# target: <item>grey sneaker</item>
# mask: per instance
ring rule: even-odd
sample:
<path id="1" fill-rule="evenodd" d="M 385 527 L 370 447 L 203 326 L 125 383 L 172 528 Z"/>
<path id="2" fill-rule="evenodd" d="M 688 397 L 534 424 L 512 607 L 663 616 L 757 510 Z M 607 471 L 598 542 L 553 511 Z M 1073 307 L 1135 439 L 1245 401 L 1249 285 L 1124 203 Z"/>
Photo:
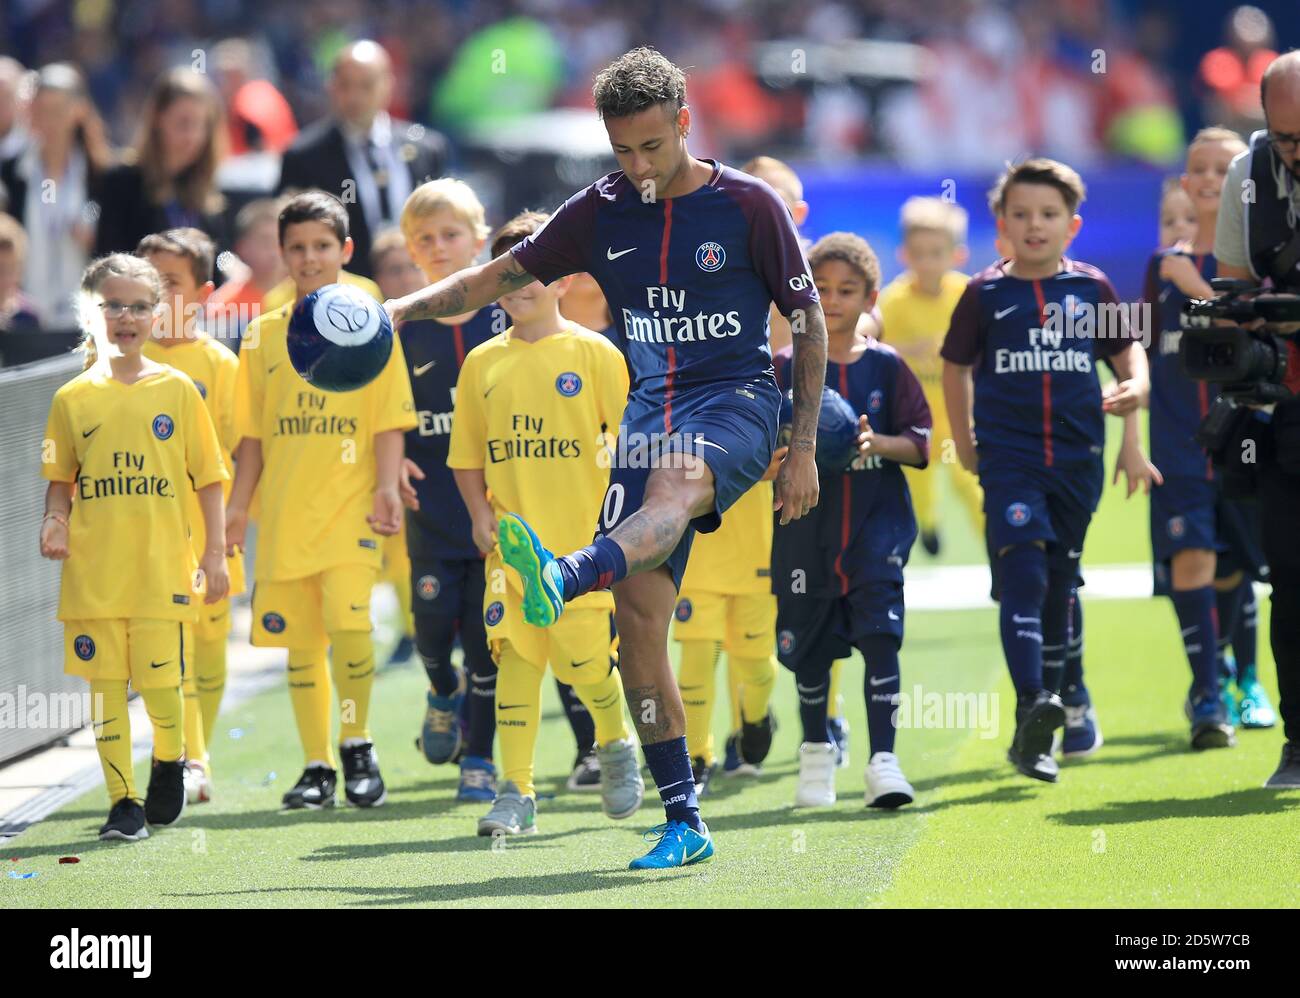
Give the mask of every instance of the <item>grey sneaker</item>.
<path id="1" fill-rule="evenodd" d="M 1277 770 L 1265 783 L 1265 787 L 1272 788 L 1287 789 L 1300 788 L 1300 741 L 1287 741 L 1283 746 L 1280 764 Z"/>
<path id="2" fill-rule="evenodd" d="M 602 807 L 606 816 L 616 820 L 626 818 L 638 811 L 644 796 L 644 783 L 641 775 L 636 746 L 629 738 L 613 742 L 596 750 L 600 768 L 600 784 Z"/>
<path id="3" fill-rule="evenodd" d="M 491 809 L 478 823 L 477 834 L 481 836 L 532 834 L 536 832 L 536 804 L 533 797 L 521 795 L 513 782 L 505 781 L 500 787 Z"/>

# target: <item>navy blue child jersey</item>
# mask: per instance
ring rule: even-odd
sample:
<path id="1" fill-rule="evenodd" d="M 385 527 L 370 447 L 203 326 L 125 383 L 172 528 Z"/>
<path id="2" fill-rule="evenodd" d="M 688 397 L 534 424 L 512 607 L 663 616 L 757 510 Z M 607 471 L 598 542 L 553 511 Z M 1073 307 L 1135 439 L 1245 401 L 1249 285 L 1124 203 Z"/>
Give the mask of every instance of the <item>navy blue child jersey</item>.
<path id="1" fill-rule="evenodd" d="M 425 474 L 424 480 L 413 480 L 421 510 L 409 513 L 408 547 L 413 558 L 449 560 L 482 558 L 472 538 L 472 524 L 447 463 L 457 381 L 465 357 L 472 349 L 508 327 L 509 318 L 497 303 L 480 309 L 465 324 L 449 325 L 431 319 L 400 322 L 399 333 L 407 364 L 419 426 L 406 433 L 405 453 Z"/>
<path id="2" fill-rule="evenodd" d="M 858 457 L 844 474 L 821 476 L 819 504 L 806 516 L 774 530 L 772 572 L 774 594 L 788 596 L 793 572 L 803 570 L 809 596 L 838 597 L 872 582 L 903 582 L 903 571 L 918 530 L 902 465 L 876 456 Z M 924 463 L 928 462 L 932 417 L 919 381 L 893 347 L 869 337 L 867 348 L 852 364 L 827 363 L 826 384 L 845 398 L 856 413 L 866 415 L 873 430 L 884 435 L 908 437 L 918 445 Z M 787 346 L 775 356 L 775 373 L 782 390 L 790 386 L 791 348 Z"/>
<path id="3" fill-rule="evenodd" d="M 982 472 L 991 461 L 1043 468 L 1068 467 L 1101 460 L 1105 437 L 1097 363 L 1126 349 L 1132 340 L 1114 287 L 1100 269 L 1063 257 L 1063 269 L 1049 278 L 1026 280 L 1006 274 L 1009 261 L 1002 260 L 972 277 L 954 311 L 940 356 L 953 363 L 973 367 L 975 433 Z"/>

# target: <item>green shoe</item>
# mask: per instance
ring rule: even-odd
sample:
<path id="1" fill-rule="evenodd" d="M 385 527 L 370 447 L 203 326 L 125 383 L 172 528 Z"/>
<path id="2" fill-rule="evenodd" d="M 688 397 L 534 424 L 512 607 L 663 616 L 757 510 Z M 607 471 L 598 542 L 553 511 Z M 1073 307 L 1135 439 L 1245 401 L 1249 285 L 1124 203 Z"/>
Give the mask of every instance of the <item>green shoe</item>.
<path id="1" fill-rule="evenodd" d="M 1227 723 L 1234 727 L 1240 725 L 1240 716 L 1233 681 L 1226 677 L 1220 677 L 1220 696 L 1225 710 Z"/>
<path id="2" fill-rule="evenodd" d="M 1259 729 L 1274 727 L 1276 723 L 1276 713 L 1267 692 L 1258 680 L 1255 667 L 1245 669 L 1237 685 L 1241 696 L 1238 702 L 1241 727 Z"/>
<path id="3" fill-rule="evenodd" d="M 548 627 L 556 621 L 564 609 L 563 586 L 554 556 L 544 547 L 531 527 L 520 517 L 511 513 L 501 517 L 498 526 L 498 538 L 503 561 L 519 573 L 524 587 L 523 610 L 526 622 L 539 627 Z"/>

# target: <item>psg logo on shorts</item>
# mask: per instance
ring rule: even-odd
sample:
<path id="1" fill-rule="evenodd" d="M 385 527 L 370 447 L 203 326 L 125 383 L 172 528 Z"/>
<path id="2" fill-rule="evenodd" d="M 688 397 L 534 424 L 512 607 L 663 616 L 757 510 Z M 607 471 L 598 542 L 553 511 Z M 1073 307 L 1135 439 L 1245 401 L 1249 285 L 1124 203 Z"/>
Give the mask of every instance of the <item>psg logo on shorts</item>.
<path id="1" fill-rule="evenodd" d="M 690 619 L 693 612 L 693 608 L 689 599 L 682 598 L 678 603 L 675 610 L 675 618 L 679 621 L 684 622 Z"/>
<path id="2" fill-rule="evenodd" d="M 721 245 L 711 240 L 700 245 L 697 249 L 695 259 L 700 269 L 708 273 L 716 272 L 725 264 L 725 251 Z"/>
<path id="3" fill-rule="evenodd" d="M 421 599 L 430 601 L 436 599 L 440 592 L 440 584 L 437 578 L 431 575 L 425 575 L 418 580 L 416 586 L 416 590 Z"/>
<path id="4" fill-rule="evenodd" d="M 1181 516 L 1176 516 L 1169 519 L 1167 523 L 1167 531 L 1171 539 L 1179 539 L 1185 534 L 1186 530 L 1185 519 Z"/>
<path id="5" fill-rule="evenodd" d="M 868 398 L 868 411 L 872 413 L 879 413 L 883 404 L 883 392 L 879 389 L 874 389 L 870 394 Z"/>
<path id="6" fill-rule="evenodd" d="M 566 372 L 559 375 L 556 380 L 556 389 L 563 397 L 574 397 L 579 393 L 582 387 L 582 381 L 578 374 L 574 372 Z"/>
<path id="7" fill-rule="evenodd" d="M 794 650 L 795 644 L 795 636 L 791 630 L 786 629 L 779 632 L 778 637 L 778 648 L 781 654 L 788 655 Z"/>
<path id="8" fill-rule="evenodd" d="M 268 633 L 279 634 L 283 632 L 286 627 L 286 623 L 284 619 L 280 614 L 273 612 L 269 612 L 263 615 L 262 622 L 264 628 Z"/>
<path id="9" fill-rule="evenodd" d="M 1029 522 L 1031 518 L 1031 511 L 1029 506 L 1022 502 L 1015 502 L 1008 506 L 1006 512 L 1006 519 L 1009 524 L 1016 527 L 1023 526 Z"/>
<path id="10" fill-rule="evenodd" d="M 154 419 L 152 423 L 152 430 L 156 437 L 161 440 L 167 440 L 173 435 L 174 429 L 174 422 L 171 417 L 165 414 L 159 414 Z"/>
<path id="11" fill-rule="evenodd" d="M 83 634 L 77 636 L 74 640 L 74 650 L 79 659 L 87 661 L 94 657 L 95 651 L 95 645 L 93 639 L 88 635 Z"/>
<path id="12" fill-rule="evenodd" d="M 500 623 L 504 615 L 504 607 L 502 601 L 494 601 L 487 608 L 484 615 L 485 623 L 489 626 L 495 626 Z"/>
<path id="13" fill-rule="evenodd" d="M 207 389 L 204 383 L 197 379 L 192 379 L 200 395 L 204 400 L 207 396 Z"/>

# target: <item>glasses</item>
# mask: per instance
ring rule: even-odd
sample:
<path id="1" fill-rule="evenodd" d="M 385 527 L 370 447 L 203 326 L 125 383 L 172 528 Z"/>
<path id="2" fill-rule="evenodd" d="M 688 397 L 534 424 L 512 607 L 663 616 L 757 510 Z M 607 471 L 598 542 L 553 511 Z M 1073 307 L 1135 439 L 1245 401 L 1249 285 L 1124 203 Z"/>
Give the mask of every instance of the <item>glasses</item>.
<path id="1" fill-rule="evenodd" d="M 105 318 L 111 321 L 121 318 L 124 313 L 129 313 L 133 320 L 140 321 L 150 318 L 156 310 L 156 305 L 143 302 L 128 304 L 113 300 L 101 302 L 99 307 L 104 310 Z"/>

